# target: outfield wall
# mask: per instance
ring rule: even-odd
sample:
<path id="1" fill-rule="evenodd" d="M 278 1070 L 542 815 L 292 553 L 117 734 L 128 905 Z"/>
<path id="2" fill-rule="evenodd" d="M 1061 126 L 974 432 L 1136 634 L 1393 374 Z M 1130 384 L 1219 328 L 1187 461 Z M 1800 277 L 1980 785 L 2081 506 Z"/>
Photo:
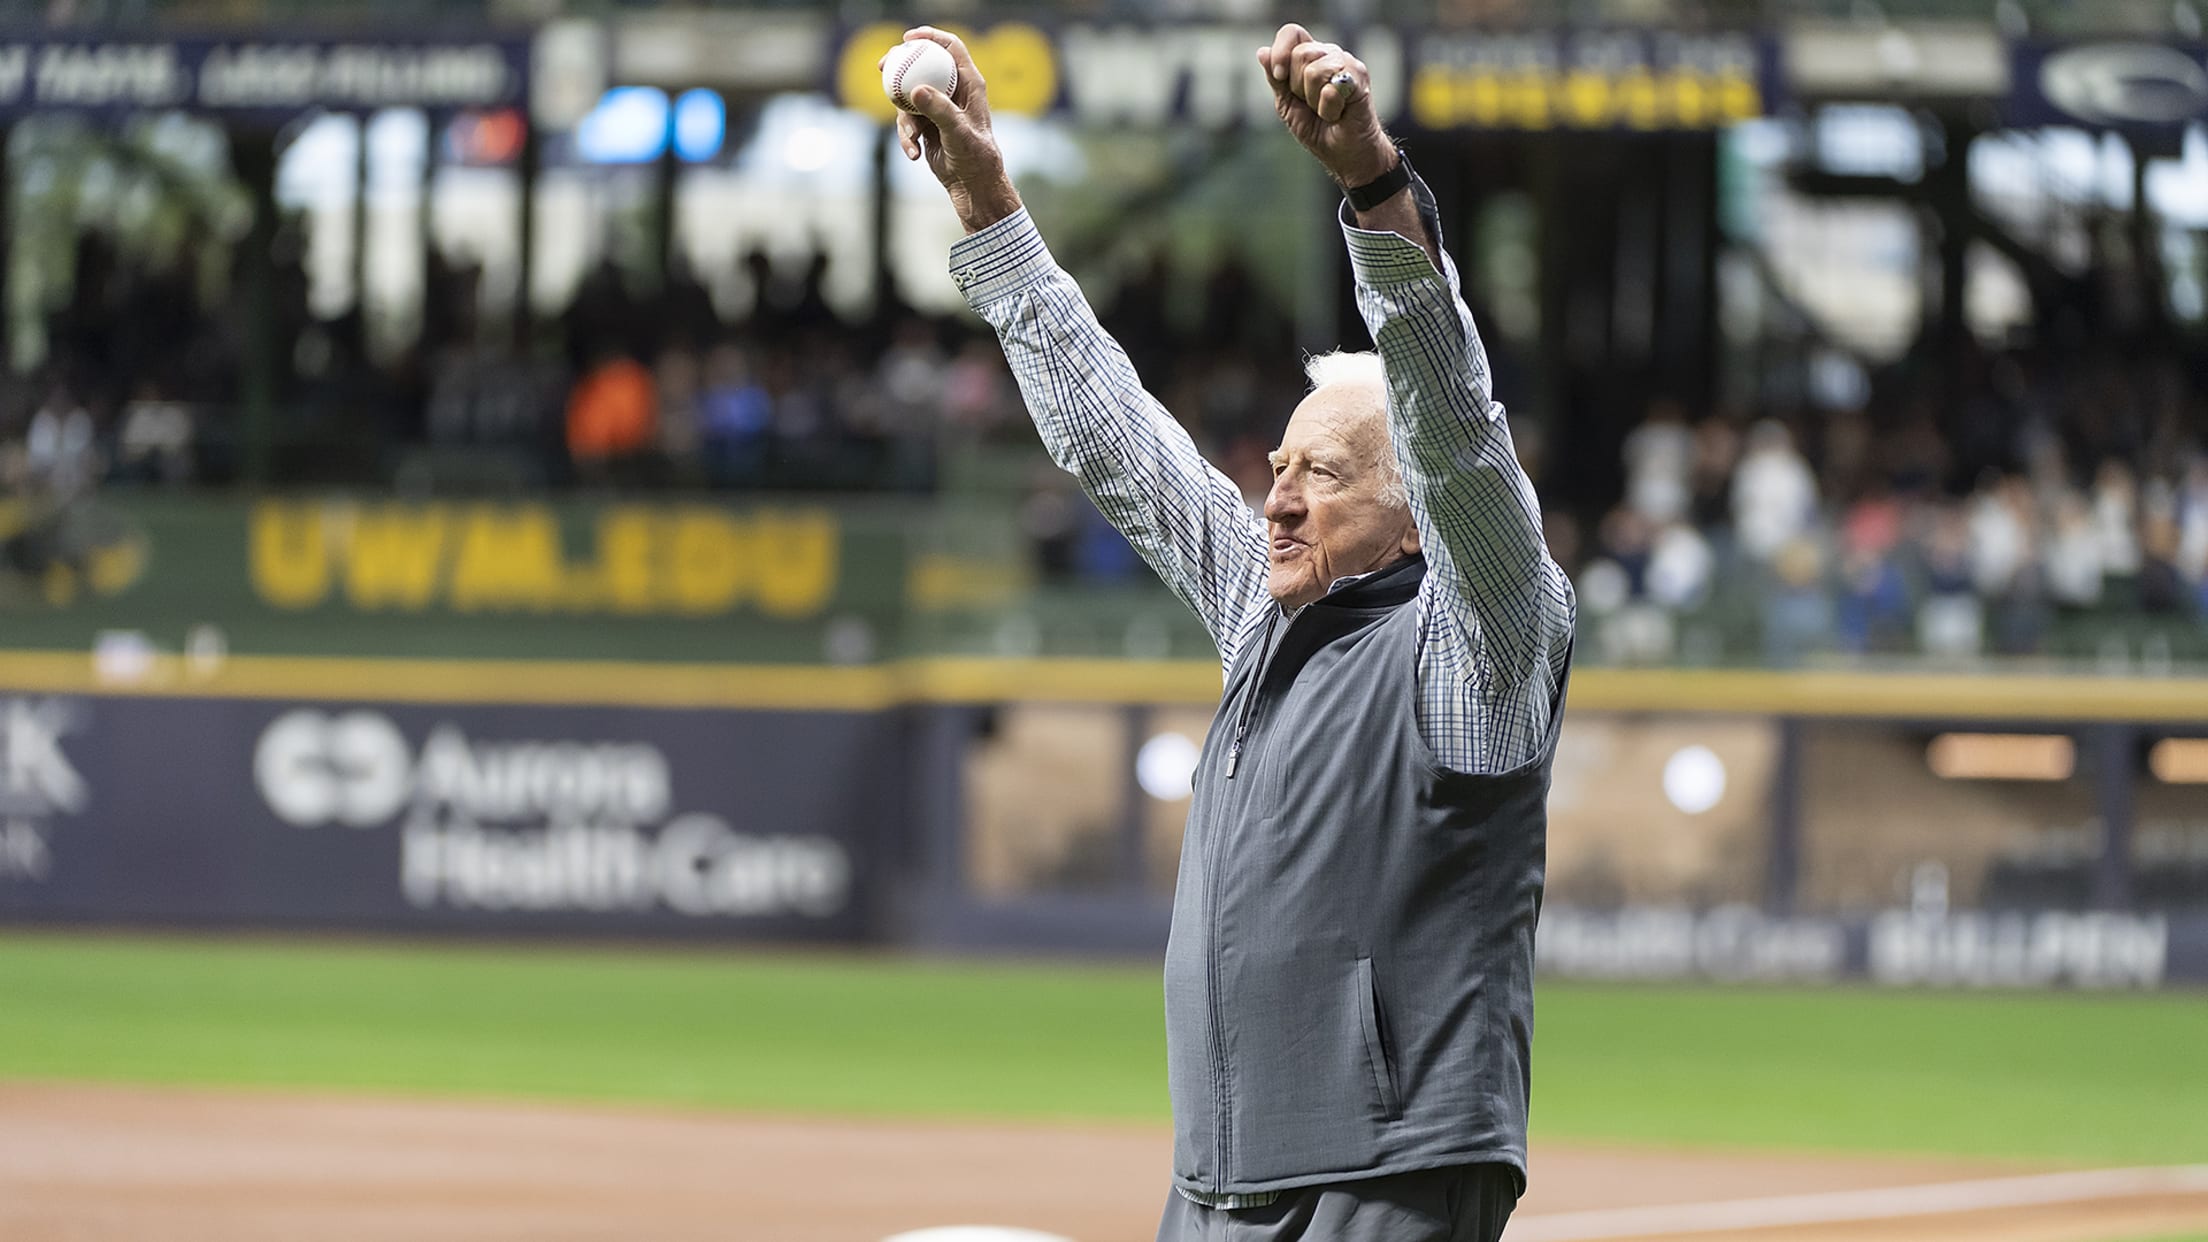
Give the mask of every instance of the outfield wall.
<path id="1" fill-rule="evenodd" d="M 882 910 L 904 799 L 902 718 L 887 712 L 742 712 L 673 708 L 313 702 L 199 697 L 48 696 L 0 698 L 0 736 L 7 763 L 5 818 L 0 820 L 0 917 L 36 921 L 513 934 L 665 934 L 769 940 L 875 940 L 884 936 Z"/>
<path id="2" fill-rule="evenodd" d="M 0 652 L 0 919 L 13 922 L 904 944 L 1152 953 L 1163 943 L 1182 803 L 1144 792 L 1136 752 L 1164 732 L 1200 737 L 1217 691 L 1217 666 L 1182 663 L 922 661 L 848 667 L 163 657 L 120 671 L 85 655 Z M 2096 899 L 2063 909 L 1975 909 L 1982 893 L 1959 883 L 1956 906 L 1892 888 L 1895 858 L 1959 860 L 2002 832 L 2000 811 L 2090 816 L 2098 796 L 2133 779 L 2129 763 L 2090 764 L 2070 786 L 1923 802 L 1920 789 L 1819 758 L 1817 730 L 1876 732 L 1886 720 L 1969 720 L 1984 728 L 2066 728 L 2085 740 L 2187 729 L 2208 688 L 2186 682 L 1589 671 L 1578 676 L 1552 810 L 1551 903 L 1543 928 L 1543 967 L 1561 977 L 1810 983 L 1862 978 L 1895 985 L 2138 987 L 2208 982 L 2208 920 Z M 1691 739 L 1735 764 L 1723 816 L 1664 806 L 1657 771 Z M 2182 817 L 2198 807 L 2153 789 L 2121 805 Z M 1622 859 L 1635 883 L 1604 887 Z M 1823 789 L 1810 815 L 1799 809 L 1804 787 Z"/>

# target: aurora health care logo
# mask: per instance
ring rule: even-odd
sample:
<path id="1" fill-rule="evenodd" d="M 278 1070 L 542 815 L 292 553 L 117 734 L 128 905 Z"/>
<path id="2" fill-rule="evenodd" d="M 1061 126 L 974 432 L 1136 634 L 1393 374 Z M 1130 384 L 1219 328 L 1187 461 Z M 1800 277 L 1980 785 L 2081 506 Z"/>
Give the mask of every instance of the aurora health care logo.
<path id="1" fill-rule="evenodd" d="M 399 884 L 407 902 L 421 908 L 605 912 L 664 910 L 691 918 L 829 917 L 843 913 L 851 898 L 851 860 L 841 843 L 822 836 L 746 833 L 710 811 L 678 809 L 669 758 L 652 742 L 474 738 L 452 721 L 436 723 L 418 746 L 381 711 L 296 709 L 278 717 L 263 730 L 255 749 L 252 775 L 264 801 L 280 822 L 307 831 L 399 830 Z"/>

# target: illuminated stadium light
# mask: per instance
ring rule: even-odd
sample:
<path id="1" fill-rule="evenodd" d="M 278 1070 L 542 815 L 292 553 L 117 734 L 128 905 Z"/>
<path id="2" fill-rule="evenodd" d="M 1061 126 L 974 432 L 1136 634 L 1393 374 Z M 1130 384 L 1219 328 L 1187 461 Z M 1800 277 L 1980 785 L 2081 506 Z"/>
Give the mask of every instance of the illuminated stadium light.
<path id="1" fill-rule="evenodd" d="M 824 127 L 813 125 L 801 125 L 791 131 L 785 144 L 785 157 L 790 167 L 799 172 L 812 173 L 821 171 L 831 166 L 834 161 L 833 135 Z"/>
<path id="2" fill-rule="evenodd" d="M 1662 787 L 1667 798 L 1675 808 L 1686 814 L 1697 815 L 1714 808 L 1723 798 L 1728 780 L 1723 762 L 1709 747 L 1697 744 L 1684 747 L 1672 754 L 1665 764 L 1662 775 Z"/>
<path id="3" fill-rule="evenodd" d="M 594 163 L 644 163 L 657 159 L 666 148 L 669 137 L 669 102 L 665 92 L 653 87 L 628 86 L 609 89 L 575 129 L 575 151 L 583 160 Z"/>
<path id="4" fill-rule="evenodd" d="M 673 117 L 673 142 L 677 157 L 688 162 L 702 162 L 714 158 L 722 149 L 727 127 L 725 102 L 717 92 L 702 87 L 684 91 L 675 101 Z"/>
<path id="5" fill-rule="evenodd" d="M 2150 770 L 2158 780 L 2168 784 L 2208 784 L 2208 738 L 2165 738 L 2154 745 L 2149 752 L 2148 763 Z"/>
<path id="6" fill-rule="evenodd" d="M 1193 776 L 1200 757 L 1199 746 L 1185 735 L 1168 732 L 1154 736 L 1144 743 L 1137 755 L 1136 768 L 1138 782 L 1149 797 L 1168 802 L 1182 800 L 1191 796 Z"/>
<path id="7" fill-rule="evenodd" d="M 2066 735 L 1947 733 L 1936 736 L 1927 747 L 1926 758 L 1931 771 L 1941 778 L 1959 780 L 2058 781 L 2070 779 L 2075 769 L 2075 743 Z"/>

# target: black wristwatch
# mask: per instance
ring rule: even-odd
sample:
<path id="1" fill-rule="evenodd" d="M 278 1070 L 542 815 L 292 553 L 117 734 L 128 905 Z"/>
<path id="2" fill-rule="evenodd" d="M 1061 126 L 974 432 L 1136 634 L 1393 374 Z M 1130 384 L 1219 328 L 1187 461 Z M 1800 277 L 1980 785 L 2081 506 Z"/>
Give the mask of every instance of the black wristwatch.
<path id="1" fill-rule="evenodd" d="M 1359 212 L 1370 211 L 1400 191 L 1410 183 L 1413 174 L 1407 154 L 1399 145 L 1396 149 L 1398 159 L 1392 168 L 1373 180 L 1362 185 L 1346 188 L 1346 196 L 1352 208 Z"/>

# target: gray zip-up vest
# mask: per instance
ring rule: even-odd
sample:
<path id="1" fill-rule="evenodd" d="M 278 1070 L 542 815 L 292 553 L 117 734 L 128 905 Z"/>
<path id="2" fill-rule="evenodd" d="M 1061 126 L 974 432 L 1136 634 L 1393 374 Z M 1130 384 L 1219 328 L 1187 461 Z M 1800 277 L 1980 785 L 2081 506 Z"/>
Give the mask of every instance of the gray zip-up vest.
<path id="1" fill-rule="evenodd" d="M 1247 1194 L 1477 1162 L 1505 1162 L 1524 1174 L 1536 919 L 1544 881 L 1547 788 L 1563 702 L 1561 686 L 1539 754 L 1504 774 L 1473 775 L 1438 769 L 1416 723 L 1417 590 L 1426 566 L 1415 556 L 1304 607 L 1269 644 L 1253 641 L 1237 656 L 1198 768 L 1182 851 L 1164 979 L 1177 1184 L 1204 1194 Z"/>

